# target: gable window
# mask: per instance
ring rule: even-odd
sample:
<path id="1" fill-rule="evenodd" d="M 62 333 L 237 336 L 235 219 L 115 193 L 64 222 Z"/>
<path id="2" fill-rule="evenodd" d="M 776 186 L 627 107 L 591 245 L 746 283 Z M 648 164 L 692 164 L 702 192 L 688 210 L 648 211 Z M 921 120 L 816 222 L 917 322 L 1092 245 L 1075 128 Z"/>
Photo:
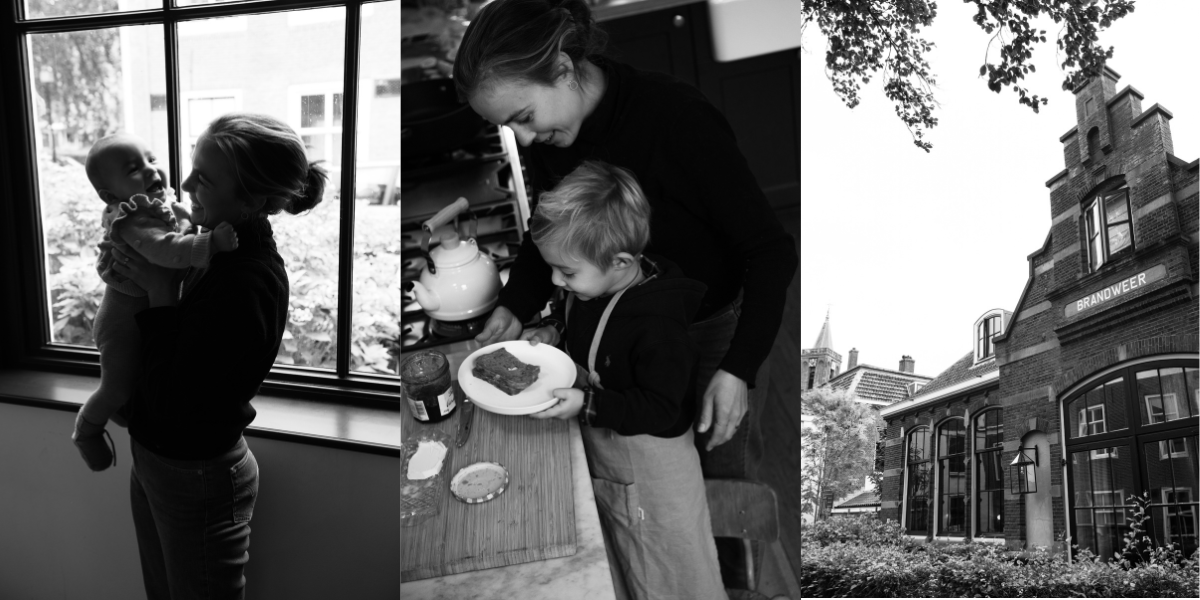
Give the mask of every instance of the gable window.
<path id="1" fill-rule="evenodd" d="M 1089 270 L 1093 272 L 1109 262 L 1117 255 L 1133 248 L 1132 224 L 1128 188 L 1124 188 L 1097 196 L 1084 205 L 1085 237 Z"/>
<path id="2" fill-rule="evenodd" d="M 974 420 L 974 447 L 976 471 L 976 486 L 975 535 L 979 537 L 1002 537 L 1004 533 L 1004 466 L 1002 462 L 1003 440 L 1004 429 L 1001 409 L 993 409 L 978 415 Z"/>
<path id="3" fill-rule="evenodd" d="M 0 71 L 6 72 L 6 114 L 16 126 L 0 142 L 0 151 L 13 166 L 12 186 L 17 248 L 24 257 L 20 274 L 0 273 L 0 285 L 14 289 L 24 335 L 6 343 L 22 361 L 100 373 L 92 328 L 104 288 L 94 268 L 95 248 L 103 235 L 96 195 L 82 166 L 90 147 L 104 135 L 123 130 L 145 140 L 183 204 L 188 197 L 178 189 L 190 171 L 195 140 L 214 118 L 232 111 L 264 113 L 290 123 L 330 172 L 324 199 L 308 215 L 271 217 L 276 241 L 286 265 L 291 294 L 283 341 L 262 391 L 288 393 L 300 390 L 338 399 L 398 402 L 401 295 L 397 284 L 400 275 L 399 204 L 374 202 L 380 192 L 371 170 L 400 170 L 399 134 L 386 144 L 364 145 L 365 131 L 400 132 L 400 97 L 373 95 L 372 82 L 400 80 L 400 60 L 387 41 L 396 39 L 400 0 L 214 2 L 210 0 L 71 2 L 20 0 L 0 18 L 15 35 L 10 49 L 0 53 Z M 322 23 L 312 27 L 288 28 L 289 20 Z"/>
<path id="4" fill-rule="evenodd" d="M 1003 315 L 998 313 L 985 316 L 976 326 L 975 347 L 976 351 L 975 355 L 976 363 L 994 357 L 995 351 L 994 338 L 1002 332 L 1003 319 Z"/>
<path id="5" fill-rule="evenodd" d="M 931 430 L 927 427 L 919 427 L 909 435 L 906 447 L 906 491 L 904 501 L 906 531 L 910 533 L 928 533 L 929 528 L 931 485 Z"/>
<path id="6" fill-rule="evenodd" d="M 1066 398 L 1063 414 L 1067 420 L 1068 480 L 1072 535 L 1079 545 L 1110 561 L 1128 530 L 1125 524 L 1135 508 L 1133 497 L 1149 494 L 1151 501 L 1149 532 L 1157 544 L 1175 543 L 1188 556 L 1197 549 L 1198 509 L 1194 493 L 1197 483 L 1197 417 L 1196 391 L 1200 378 L 1200 371 L 1195 360 L 1173 359 L 1121 368 Z"/>
<path id="7" fill-rule="evenodd" d="M 965 531 L 965 513 L 967 482 L 966 457 L 966 436 L 962 419 L 955 418 L 948 421 L 939 428 L 938 445 L 938 512 L 939 520 L 938 535 L 962 535 Z"/>

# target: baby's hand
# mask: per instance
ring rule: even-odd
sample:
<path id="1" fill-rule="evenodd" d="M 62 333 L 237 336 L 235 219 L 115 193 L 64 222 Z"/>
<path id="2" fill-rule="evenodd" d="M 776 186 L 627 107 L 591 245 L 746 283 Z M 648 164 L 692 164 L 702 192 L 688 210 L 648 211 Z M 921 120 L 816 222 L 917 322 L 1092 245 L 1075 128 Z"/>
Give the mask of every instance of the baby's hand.
<path id="1" fill-rule="evenodd" d="M 222 222 L 213 231 L 212 236 L 215 248 L 217 252 L 226 252 L 234 250 L 238 247 L 238 240 L 236 232 L 232 226 L 227 222 Z"/>

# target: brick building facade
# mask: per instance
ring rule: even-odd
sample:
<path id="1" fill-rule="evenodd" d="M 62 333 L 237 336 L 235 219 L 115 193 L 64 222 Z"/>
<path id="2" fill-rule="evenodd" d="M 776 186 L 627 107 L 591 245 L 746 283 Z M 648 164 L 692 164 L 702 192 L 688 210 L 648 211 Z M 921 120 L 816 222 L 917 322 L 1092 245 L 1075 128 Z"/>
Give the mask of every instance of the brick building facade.
<path id="1" fill-rule="evenodd" d="M 976 348 L 913 399 L 882 411 L 888 421 L 882 517 L 901 520 L 913 536 L 997 539 L 1012 547 L 1064 547 L 1064 539 L 1108 558 L 1118 548 L 1136 495 L 1148 495 L 1152 504 L 1149 528 L 1159 543 L 1180 544 L 1188 555 L 1196 549 L 1198 528 L 1197 443 L 1200 385 L 1197 284 L 1200 242 L 1197 161 L 1185 162 L 1173 155 L 1169 111 L 1157 104 L 1142 110 L 1143 94 L 1131 86 L 1117 91 L 1118 74 L 1109 68 L 1076 90 L 1077 125 L 1061 137 L 1067 167 L 1048 181 L 1052 224 L 1043 246 L 1028 257 L 1030 274 L 1015 311 L 986 313 L 976 325 Z M 1014 493 L 1014 462 L 1019 450 L 1038 461 L 1026 474 L 1035 493 Z"/>

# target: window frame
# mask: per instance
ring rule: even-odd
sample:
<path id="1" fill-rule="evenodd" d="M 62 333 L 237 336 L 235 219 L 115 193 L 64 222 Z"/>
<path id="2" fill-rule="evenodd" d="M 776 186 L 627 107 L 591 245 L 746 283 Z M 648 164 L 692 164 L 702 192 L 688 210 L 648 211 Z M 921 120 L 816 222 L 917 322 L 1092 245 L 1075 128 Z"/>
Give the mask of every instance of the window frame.
<path id="1" fill-rule="evenodd" d="M 88 347 L 52 343 L 47 301 L 47 274 L 44 268 L 44 240 L 39 204 L 40 193 L 35 153 L 34 111 L 30 91 L 31 52 L 27 35 L 140 25 L 161 25 L 164 38 L 169 165 L 171 181 L 182 181 L 181 149 L 184 142 L 179 74 L 179 23 L 186 20 L 284 12 L 305 9 L 344 7 L 346 23 L 343 86 L 342 164 L 355 166 L 341 169 L 341 181 L 329 182 L 342 190 L 340 208 L 338 295 L 338 343 L 336 367 L 331 370 L 273 364 L 261 391 L 343 404 L 363 404 L 399 408 L 399 375 L 350 371 L 354 305 L 352 286 L 355 214 L 354 194 L 344 192 L 355 189 L 358 117 L 362 9 L 373 0 L 274 0 L 177 7 L 167 0 L 158 9 L 24 20 L 24 2 L 17 0 L 0 17 L 0 68 L 17 88 L 0 101 L 0 130 L 6 134 L 0 138 L 0 187 L 13 201 L 3 215 L 11 241 L 0 257 L 9 262 L 0 278 L 0 286 L 14 290 L 4 295 L 5 331 L 12 331 L 0 345 L 4 365 L 99 376 L 98 350 Z"/>
<path id="2" fill-rule="evenodd" d="M 963 417 L 950 417 L 938 424 L 936 437 L 937 482 L 938 487 L 936 495 L 937 537 L 957 537 L 966 535 L 969 529 L 967 518 L 967 500 L 970 494 L 968 489 L 952 494 L 941 488 L 944 471 L 946 482 L 956 473 L 948 466 L 956 459 L 961 460 L 962 470 L 958 476 L 965 480 L 971 476 L 968 472 L 969 454 L 967 447 L 968 435 L 967 423 Z M 954 423 L 959 425 L 958 431 L 962 437 L 962 452 L 949 455 L 949 448 L 944 448 L 942 442 L 943 430 Z M 963 515 L 959 530 L 952 532 L 945 530 L 945 518 L 950 504 L 955 497 L 960 499 Z"/>
<path id="3" fill-rule="evenodd" d="M 923 534 L 928 535 L 931 531 L 929 521 L 933 490 L 932 471 L 934 437 L 933 428 L 927 425 L 920 425 L 905 434 L 904 452 L 905 460 L 904 494 L 902 512 L 904 519 L 904 526 L 906 534 Z M 929 479 L 926 483 L 926 492 L 924 512 L 924 521 L 921 529 L 914 529 L 911 516 L 914 510 L 912 506 L 913 499 L 912 488 L 913 465 L 926 465 L 925 472 Z M 923 432 L 927 437 L 925 459 L 918 461 L 911 461 L 909 451 L 913 438 Z"/>
<path id="4" fill-rule="evenodd" d="M 1003 444 L 1003 407 L 986 408 L 972 417 L 970 434 L 972 462 L 973 467 L 971 496 L 973 497 L 973 537 L 1004 538 L 1003 526 L 1000 532 L 980 533 L 982 512 L 980 508 L 984 494 L 992 494 L 994 501 L 996 494 L 1000 496 L 999 514 L 1003 524 L 1004 514 L 1004 475 L 1005 469 L 1001 459 L 1004 451 Z M 1001 444 L 980 448 L 977 443 L 980 436 L 978 427 L 982 419 L 986 431 L 987 418 L 992 415 L 996 415 L 1000 430 Z M 1000 488 L 984 488 L 981 465 L 983 460 L 991 460 L 994 455 L 1000 474 Z M 983 437 L 987 437 L 986 432 Z"/>
<path id="5" fill-rule="evenodd" d="M 1071 438 L 1066 419 L 1063 424 L 1066 439 L 1064 445 L 1067 489 L 1066 500 L 1066 513 L 1069 517 L 1071 535 L 1077 540 L 1081 539 L 1077 527 L 1081 524 L 1076 515 L 1078 509 L 1099 510 L 1093 500 L 1092 506 L 1081 507 L 1076 504 L 1077 495 L 1073 454 L 1086 451 L 1091 460 L 1119 458 L 1117 447 L 1124 446 L 1128 449 L 1134 489 L 1121 490 L 1131 497 L 1152 489 L 1145 463 L 1147 456 L 1144 445 L 1155 443 L 1160 448 L 1171 439 L 1200 435 L 1200 429 L 1194 416 L 1156 424 L 1143 424 L 1139 409 L 1145 402 L 1138 390 L 1137 373 L 1153 370 L 1161 378 L 1161 370 L 1183 366 L 1185 382 L 1188 368 L 1200 369 L 1198 359 L 1167 357 L 1160 360 L 1142 360 L 1113 369 L 1065 395 L 1061 403 L 1064 419 L 1072 403 L 1119 378 L 1125 387 L 1124 407 L 1127 425 L 1121 429 L 1088 436 Z M 1160 454 L 1160 460 L 1179 457 Z M 1163 532 L 1154 531 L 1151 523 L 1152 534 L 1158 535 Z M 1186 406 L 1186 398 L 1179 407 Z"/>
<path id="6" fill-rule="evenodd" d="M 1088 273 L 1094 273 L 1123 256 L 1133 253 L 1136 247 L 1134 223 L 1131 201 L 1131 190 L 1127 185 L 1092 194 L 1082 204 L 1081 224 L 1082 244 L 1086 253 L 1085 265 Z M 1118 194 L 1122 195 L 1125 207 L 1125 219 L 1110 223 L 1108 219 L 1107 202 Z M 1129 244 L 1113 252 L 1110 246 L 1110 230 L 1125 224 L 1129 229 Z"/>

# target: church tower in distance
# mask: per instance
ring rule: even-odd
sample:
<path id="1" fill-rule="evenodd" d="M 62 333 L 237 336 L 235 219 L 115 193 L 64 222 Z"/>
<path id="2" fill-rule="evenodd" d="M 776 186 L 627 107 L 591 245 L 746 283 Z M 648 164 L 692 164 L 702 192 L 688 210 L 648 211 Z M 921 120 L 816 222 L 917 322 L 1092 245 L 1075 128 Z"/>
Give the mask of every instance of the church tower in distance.
<path id="1" fill-rule="evenodd" d="M 821 387 L 839 374 L 842 361 L 841 355 L 834 351 L 828 311 L 826 318 L 814 347 L 810 349 L 802 349 L 801 354 L 802 359 L 801 386 L 802 393 Z"/>

